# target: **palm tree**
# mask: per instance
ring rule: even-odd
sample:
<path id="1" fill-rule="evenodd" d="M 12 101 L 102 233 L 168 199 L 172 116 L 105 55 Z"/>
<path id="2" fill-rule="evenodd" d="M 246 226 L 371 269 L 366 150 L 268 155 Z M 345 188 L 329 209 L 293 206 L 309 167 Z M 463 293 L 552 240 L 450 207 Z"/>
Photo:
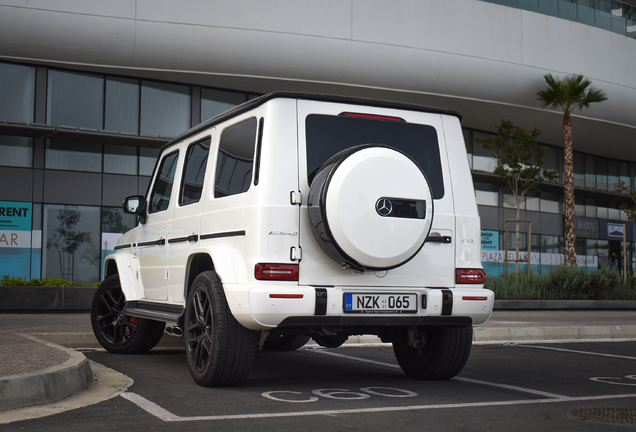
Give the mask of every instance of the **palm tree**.
<path id="1" fill-rule="evenodd" d="M 569 266 L 576 266 L 575 235 L 574 201 L 574 188 L 573 175 L 574 171 L 573 160 L 571 113 L 574 109 L 588 108 L 591 103 L 603 101 L 607 99 L 603 91 L 590 85 L 591 81 L 580 75 L 573 75 L 561 78 L 556 78 L 547 73 L 544 77 L 547 84 L 545 89 L 537 92 L 538 100 L 542 102 L 541 108 L 550 106 L 560 108 L 563 112 L 564 156 L 564 171 L 565 225 L 564 229 L 565 239 L 565 264 Z"/>

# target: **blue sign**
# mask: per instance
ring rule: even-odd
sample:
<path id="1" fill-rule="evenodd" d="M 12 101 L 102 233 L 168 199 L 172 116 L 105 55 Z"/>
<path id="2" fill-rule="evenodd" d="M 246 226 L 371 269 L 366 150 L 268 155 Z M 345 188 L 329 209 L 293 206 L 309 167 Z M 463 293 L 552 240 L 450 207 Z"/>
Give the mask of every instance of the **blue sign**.
<path id="1" fill-rule="evenodd" d="M 18 202 L 0 201 L 0 277 L 5 275 L 21 277 L 25 279 L 29 279 L 31 273 L 32 221 L 32 203 Z"/>
<path id="2" fill-rule="evenodd" d="M 499 231 L 481 230 L 481 247 L 482 251 L 499 251 Z"/>

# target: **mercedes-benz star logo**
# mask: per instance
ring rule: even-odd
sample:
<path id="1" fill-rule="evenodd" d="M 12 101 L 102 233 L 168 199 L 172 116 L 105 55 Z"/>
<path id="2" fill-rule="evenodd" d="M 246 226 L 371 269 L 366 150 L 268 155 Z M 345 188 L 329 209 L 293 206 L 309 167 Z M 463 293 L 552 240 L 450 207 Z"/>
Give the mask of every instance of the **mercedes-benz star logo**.
<path id="1" fill-rule="evenodd" d="M 379 199 L 378 199 L 375 205 L 376 212 L 381 216 L 384 217 L 388 216 L 392 213 L 393 207 L 391 200 L 387 198 L 381 198 Z"/>

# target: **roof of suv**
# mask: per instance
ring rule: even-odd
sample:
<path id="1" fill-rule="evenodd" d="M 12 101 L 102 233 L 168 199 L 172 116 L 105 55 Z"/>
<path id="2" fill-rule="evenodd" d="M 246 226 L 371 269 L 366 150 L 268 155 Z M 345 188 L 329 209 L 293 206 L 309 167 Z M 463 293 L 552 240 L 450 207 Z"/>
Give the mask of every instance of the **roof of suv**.
<path id="1" fill-rule="evenodd" d="M 430 107 L 413 104 L 356 97 L 306 93 L 286 92 L 272 92 L 248 101 L 235 107 L 199 124 L 181 134 L 164 145 L 166 147 L 198 133 L 214 125 L 222 122 L 239 114 L 259 106 L 270 100 L 278 98 L 284 98 L 309 100 L 353 104 L 384 108 L 389 108 L 440 114 L 451 115 L 457 117 L 461 120 L 461 115 L 456 111 Z"/>

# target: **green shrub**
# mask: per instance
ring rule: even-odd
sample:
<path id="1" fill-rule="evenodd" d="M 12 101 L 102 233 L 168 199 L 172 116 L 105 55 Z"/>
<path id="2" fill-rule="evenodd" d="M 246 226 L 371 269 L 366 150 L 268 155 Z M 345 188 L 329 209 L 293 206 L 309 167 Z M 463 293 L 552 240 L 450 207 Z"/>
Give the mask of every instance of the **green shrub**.
<path id="1" fill-rule="evenodd" d="M 5 275 L 0 281 L 0 286 L 97 286 L 101 282 L 97 282 L 89 285 L 85 284 L 79 284 L 74 282 L 59 278 L 55 278 L 39 279 L 35 278 L 30 280 L 26 280 L 19 277 L 12 277 Z"/>
<path id="2" fill-rule="evenodd" d="M 524 272 L 518 274 L 512 273 L 505 275 L 487 277 L 485 287 L 494 291 L 496 299 L 521 300 L 636 300 L 636 289 L 631 278 L 625 283 L 619 271 L 606 268 L 589 272 L 584 269 L 576 267 L 559 266 L 547 274 L 529 276 Z"/>

